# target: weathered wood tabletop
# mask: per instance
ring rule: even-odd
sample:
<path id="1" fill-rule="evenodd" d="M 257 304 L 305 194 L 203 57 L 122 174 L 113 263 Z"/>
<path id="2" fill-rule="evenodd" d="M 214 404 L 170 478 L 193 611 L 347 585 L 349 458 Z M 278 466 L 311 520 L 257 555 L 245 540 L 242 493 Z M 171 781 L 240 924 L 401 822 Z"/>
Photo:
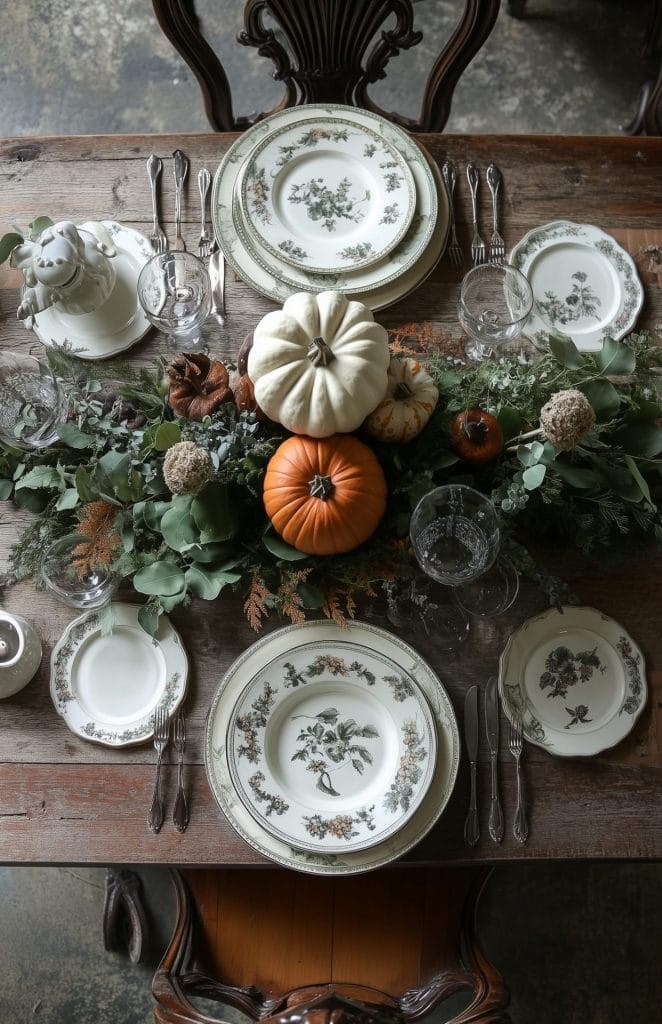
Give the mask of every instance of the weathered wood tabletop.
<path id="1" fill-rule="evenodd" d="M 191 800 L 191 824 L 180 836 L 168 821 L 159 835 L 150 834 L 145 823 L 154 781 L 154 754 L 150 745 L 113 751 L 73 736 L 54 709 L 48 691 L 49 653 L 75 613 L 27 582 L 8 589 L 1 595 L 2 606 L 33 621 L 42 637 L 45 653 L 39 673 L 24 690 L 0 703 L 0 863 L 257 864 L 262 860 L 235 832 L 216 805 L 206 780 L 203 750 L 206 714 L 224 670 L 256 638 L 243 617 L 238 594 L 172 614 L 193 661 L 187 705 L 189 732 L 185 778 Z M 629 554 L 616 566 L 588 563 L 564 551 L 543 551 L 546 564 L 570 581 L 583 600 L 619 620 L 640 644 L 648 661 L 649 700 L 632 733 L 615 748 L 590 759 L 564 760 L 527 745 L 524 760 L 530 805 L 530 839 L 521 847 L 510 834 L 515 805 L 514 769 L 502 732 L 500 769 L 507 828 L 503 844 L 496 846 L 487 835 L 488 773 L 487 743 L 482 738 L 479 771 L 482 839 L 471 851 L 463 844 L 463 823 L 468 801 L 469 773 L 464 756 L 451 802 L 431 834 L 406 858 L 411 861 L 456 864 L 568 858 L 662 858 L 662 644 L 659 553 Z M 471 160 L 484 169 L 493 160 L 503 171 L 503 231 L 508 249 L 530 228 L 560 218 L 597 224 L 623 244 L 635 259 L 647 295 L 638 326 L 654 327 L 662 321 L 662 256 L 650 246 L 662 245 L 662 139 L 463 136 L 420 137 L 437 161 L 451 157 L 462 167 Z M 199 202 L 194 179 L 200 167 L 216 168 L 233 137 L 211 135 L 8 139 L 0 144 L 0 234 L 43 214 L 55 219 L 112 219 L 148 231 L 151 212 L 145 161 L 152 151 L 168 159 L 177 147 L 191 158 L 191 172 L 185 196 L 184 234 L 191 247 L 197 243 Z M 452 699 L 461 726 L 466 687 L 495 673 L 499 653 L 513 628 L 545 604 L 541 595 L 525 585 L 511 611 L 497 621 L 477 624 L 468 644 L 455 659 L 439 652 L 428 637 L 406 637 L 437 670 Z M 460 273 L 443 260 L 430 280 L 409 297 L 376 316 L 386 327 L 427 319 L 460 337 L 455 313 Z M 221 356 L 234 354 L 247 331 L 274 305 L 229 272 L 227 290 L 228 326 L 214 329 L 213 347 Z M 20 274 L 0 266 L 0 345 L 39 352 L 40 343 L 15 320 Z M 10 503 L 0 503 L 0 557 L 4 560 L 22 519 Z M 173 237 L 174 184 L 169 160 L 165 159 L 161 204 L 168 237 Z M 468 251 L 471 201 L 462 176 L 457 203 L 460 241 Z M 154 331 L 131 351 L 132 357 L 149 359 L 161 350 Z M 165 765 L 167 807 L 174 801 L 176 769 Z M 487 189 L 481 189 L 481 225 L 490 225 Z M 384 609 L 372 608 L 376 623 Z"/>

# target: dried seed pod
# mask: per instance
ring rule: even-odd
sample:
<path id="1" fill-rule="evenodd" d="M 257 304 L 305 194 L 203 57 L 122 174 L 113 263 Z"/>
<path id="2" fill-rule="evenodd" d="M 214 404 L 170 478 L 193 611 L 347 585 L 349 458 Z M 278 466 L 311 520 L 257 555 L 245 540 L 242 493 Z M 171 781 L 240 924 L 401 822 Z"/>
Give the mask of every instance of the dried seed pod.
<path id="1" fill-rule="evenodd" d="M 182 353 L 175 356 L 167 368 L 167 373 L 170 379 L 168 402 L 177 415 L 200 422 L 205 416 L 210 415 L 225 402 L 234 400 L 229 384 L 229 374 L 223 363 L 217 360 L 211 360 L 203 353 Z"/>

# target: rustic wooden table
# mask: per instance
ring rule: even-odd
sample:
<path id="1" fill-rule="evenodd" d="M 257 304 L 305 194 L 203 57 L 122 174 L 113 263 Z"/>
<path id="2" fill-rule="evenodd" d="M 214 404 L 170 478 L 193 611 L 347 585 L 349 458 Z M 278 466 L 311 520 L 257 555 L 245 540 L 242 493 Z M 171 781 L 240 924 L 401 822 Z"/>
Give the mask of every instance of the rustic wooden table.
<path id="1" fill-rule="evenodd" d="M 203 748 L 206 713 L 224 669 L 256 638 L 242 616 L 239 596 L 199 603 L 172 616 L 191 654 L 192 668 L 187 706 L 189 727 L 186 780 L 191 798 L 191 825 L 182 836 L 167 824 L 158 836 L 145 826 L 154 780 L 154 755 L 150 746 L 113 751 L 74 737 L 55 712 L 48 691 L 49 653 L 74 613 L 27 582 L 4 591 L 1 605 L 32 620 L 42 636 L 45 654 L 39 674 L 22 692 L 0 703 L 0 863 L 257 864 L 262 859 L 240 839 L 218 809 L 206 781 Z M 662 645 L 659 553 L 629 554 L 617 567 L 589 564 L 560 550 L 542 552 L 549 567 L 564 575 L 585 601 L 621 621 L 645 650 L 650 690 L 647 707 L 630 735 L 614 749 L 588 760 L 561 760 L 528 745 L 524 757 L 530 804 L 530 839 L 524 847 L 515 842 L 510 830 L 515 804 L 513 763 L 502 737 L 501 765 L 502 795 L 508 826 L 499 847 L 487 837 L 488 779 L 486 743 L 482 741 L 479 774 L 482 838 L 471 851 L 463 844 L 462 829 L 468 798 L 468 767 L 464 759 L 450 805 L 431 834 L 406 858 L 410 861 L 453 865 L 572 858 L 662 858 Z M 509 248 L 530 228 L 558 218 L 598 224 L 622 243 L 635 258 L 647 294 L 639 325 L 653 327 L 662 321 L 662 249 L 662 159 L 662 139 L 457 136 L 422 136 L 421 140 L 439 162 L 449 156 L 462 166 L 471 160 L 483 168 L 492 160 L 504 171 L 503 232 Z M 151 211 L 145 162 L 152 151 L 166 158 L 179 147 L 191 158 L 191 173 L 184 204 L 184 234 L 191 246 L 197 242 L 199 200 L 193 183 L 199 167 L 216 168 L 233 137 L 213 135 L 8 139 L 0 144 L 0 234 L 45 213 L 55 219 L 114 219 L 147 231 Z M 456 660 L 439 653 L 427 637 L 407 637 L 437 669 L 449 692 L 461 724 L 464 692 L 471 682 L 483 682 L 496 668 L 498 655 L 511 629 L 545 604 L 538 592 L 524 586 L 515 605 L 500 621 L 481 624 Z M 411 321 L 431 321 L 460 337 L 455 312 L 460 273 L 443 260 L 432 278 L 411 296 L 377 316 L 387 328 Z M 227 290 L 228 320 L 226 329 L 215 328 L 214 347 L 221 356 L 235 353 L 244 336 L 273 304 L 229 273 Z M 0 266 L 1 345 L 39 351 L 39 342 L 15 320 L 20 274 Z M 0 556 L 4 558 L 22 520 L 12 505 L 1 503 L 0 508 Z M 168 159 L 162 181 L 162 208 L 169 236 L 173 237 L 174 186 Z M 469 243 L 470 201 L 463 177 L 458 196 L 459 234 L 466 251 Z M 131 354 L 146 361 L 159 352 L 159 339 L 151 333 Z M 175 767 L 165 770 L 167 800 L 173 806 Z M 487 189 L 481 190 L 482 225 L 490 224 Z"/>

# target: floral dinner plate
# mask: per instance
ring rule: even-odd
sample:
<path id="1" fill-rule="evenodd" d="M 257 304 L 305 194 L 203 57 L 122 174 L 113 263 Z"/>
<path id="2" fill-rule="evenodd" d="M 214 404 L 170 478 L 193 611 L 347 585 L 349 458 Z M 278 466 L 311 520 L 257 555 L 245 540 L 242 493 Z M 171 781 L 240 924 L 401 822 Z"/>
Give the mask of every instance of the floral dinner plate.
<path id="1" fill-rule="evenodd" d="M 416 191 L 412 173 L 400 152 L 372 130 L 337 117 L 325 117 L 301 124 L 281 126 L 254 147 L 242 170 L 239 193 L 244 222 L 265 249 L 286 262 L 320 273 L 358 269 L 378 262 L 401 241 L 409 227 L 415 210 Z"/>
<path id="2" fill-rule="evenodd" d="M 51 658 L 50 692 L 56 709 L 73 733 L 106 746 L 117 747 L 145 742 L 152 737 L 154 712 L 157 705 L 164 704 L 170 714 L 183 702 L 188 676 L 188 657 L 178 634 L 166 616 L 161 615 L 157 634 L 154 638 L 144 631 L 138 620 L 139 605 L 113 601 L 114 620 L 112 632 L 105 634 L 97 611 L 88 611 L 71 622 L 54 648 Z"/>
<path id="3" fill-rule="evenodd" d="M 249 811 L 266 830 L 299 849 L 317 852 L 348 852 L 381 843 L 400 828 L 418 808 L 430 784 L 436 761 L 436 729 L 430 707 L 415 681 L 394 662 L 357 644 L 336 641 L 299 647 L 274 660 L 257 673 L 239 699 L 230 718 L 227 735 L 228 764 L 236 790 Z"/>
<path id="4" fill-rule="evenodd" d="M 376 869 L 402 856 L 422 839 L 439 819 L 451 796 L 458 770 L 460 745 L 458 727 L 449 698 L 437 676 L 412 648 L 388 632 L 368 624 L 353 622 L 343 629 L 329 621 L 311 621 L 278 630 L 259 640 L 238 658 L 224 676 L 213 700 L 207 721 L 205 760 L 210 785 L 219 806 L 239 835 L 263 856 L 283 866 L 309 873 L 324 875 L 350 875 Z M 239 797 L 230 772 L 227 739 L 228 724 L 238 701 L 253 678 L 276 659 L 291 660 L 301 647 L 307 647 L 307 658 L 314 644 L 325 646 L 338 643 L 349 644 L 363 660 L 371 655 L 391 660 L 406 677 L 414 678 L 431 709 L 437 734 L 437 757 L 430 785 L 419 806 L 399 830 L 382 842 L 361 850 L 330 852 L 302 850 L 272 834 L 260 825 Z"/>
<path id="5" fill-rule="evenodd" d="M 561 612 L 554 607 L 528 620 L 511 636 L 500 658 L 499 686 L 505 712 L 511 721 L 516 715 L 522 718 L 524 735 L 531 742 L 561 756 L 589 756 L 613 746 L 629 733 L 645 705 L 647 694 L 644 657 L 638 646 L 617 622 L 593 608 L 564 606 Z"/>
<path id="6" fill-rule="evenodd" d="M 633 328 L 643 303 L 643 289 L 633 259 L 613 238 L 595 226 L 556 221 L 530 231 L 512 250 L 509 261 L 529 279 L 534 295 L 534 306 L 524 331 L 531 340 L 543 348 L 547 347 L 549 332 L 556 331 L 569 335 L 581 351 L 599 351 L 607 335 L 618 340 Z"/>

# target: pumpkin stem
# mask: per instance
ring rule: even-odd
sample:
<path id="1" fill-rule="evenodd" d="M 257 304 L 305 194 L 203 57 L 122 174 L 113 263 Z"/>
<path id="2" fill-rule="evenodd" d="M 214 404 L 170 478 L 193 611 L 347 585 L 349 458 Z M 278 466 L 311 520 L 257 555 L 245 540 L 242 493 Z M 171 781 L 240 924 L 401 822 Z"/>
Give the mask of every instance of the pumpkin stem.
<path id="1" fill-rule="evenodd" d="M 394 399 L 399 400 L 405 400 L 411 398 L 413 393 L 411 389 L 404 383 L 400 382 L 396 387 L 393 395 Z"/>
<path id="2" fill-rule="evenodd" d="M 333 494 L 335 487 L 331 477 L 316 474 L 314 478 L 308 482 L 309 491 L 310 495 L 325 501 Z"/>
<path id="3" fill-rule="evenodd" d="M 311 362 L 316 366 L 327 366 L 335 357 L 334 353 L 321 336 L 316 336 L 312 341 L 307 354 Z"/>

